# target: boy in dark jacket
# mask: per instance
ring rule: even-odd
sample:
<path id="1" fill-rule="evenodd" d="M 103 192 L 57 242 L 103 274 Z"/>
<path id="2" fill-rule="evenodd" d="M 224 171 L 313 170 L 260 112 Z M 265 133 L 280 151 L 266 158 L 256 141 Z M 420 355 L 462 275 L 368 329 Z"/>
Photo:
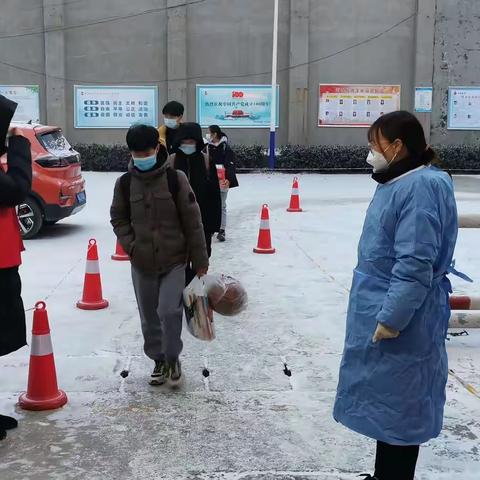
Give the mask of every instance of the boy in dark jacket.
<path id="1" fill-rule="evenodd" d="M 164 118 L 164 124 L 159 127 L 160 141 L 165 144 L 169 155 L 175 152 L 173 147 L 177 131 L 182 122 L 184 113 L 184 106 L 180 102 L 174 101 L 169 101 L 164 107 L 162 111 Z"/>
<path id="2" fill-rule="evenodd" d="M 189 257 L 193 269 L 199 277 L 206 274 L 209 264 L 200 210 L 187 178 L 183 172 L 175 172 L 166 161 L 167 153 L 164 145 L 160 144 L 158 131 L 153 127 L 142 125 L 132 126 L 127 135 L 127 143 L 132 156 L 129 172 L 117 180 L 111 210 L 111 222 L 120 243 L 131 258 L 133 283 L 140 315 L 146 355 L 156 363 L 150 381 L 150 385 L 161 385 L 167 381 L 173 386 L 180 381 L 182 374 L 179 356 L 183 347 L 181 336 L 183 311 L 182 304 L 182 295 L 185 284 L 185 267 Z"/>
<path id="3" fill-rule="evenodd" d="M 22 136 L 20 131 L 14 127 L 8 131 L 10 136 L 8 150 L 5 146 L 7 129 L 17 105 L 0 95 L 0 156 L 7 152 L 7 164 L 6 168 L 0 165 L 0 312 L 0 356 L 4 356 L 21 348 L 26 345 L 26 328 L 24 307 L 21 295 L 21 282 L 19 271 L 23 246 L 15 207 L 25 200 L 31 189 L 32 175 L 32 164 L 30 146 L 30 142 Z M 17 427 L 17 421 L 11 417 L 0 415 L 0 441 L 6 437 L 6 430 Z"/>
<path id="4" fill-rule="evenodd" d="M 212 235 L 220 230 L 221 216 L 221 206 L 220 189 L 215 165 L 208 155 L 202 152 L 205 147 L 200 126 L 196 123 L 185 123 L 180 125 L 174 144 L 174 153 L 170 158 L 170 163 L 172 167 L 185 173 L 196 196 L 201 212 L 207 247 L 208 256 L 211 257 L 211 247 Z M 194 272 L 189 263 L 187 267 L 186 278 L 187 285 L 194 277 Z"/>

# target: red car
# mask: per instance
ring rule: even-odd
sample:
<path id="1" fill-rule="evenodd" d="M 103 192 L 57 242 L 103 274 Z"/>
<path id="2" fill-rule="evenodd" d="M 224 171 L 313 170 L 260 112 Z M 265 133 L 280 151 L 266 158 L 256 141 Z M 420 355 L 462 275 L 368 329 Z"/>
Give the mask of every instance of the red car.
<path id="1" fill-rule="evenodd" d="M 24 239 L 34 238 L 44 225 L 52 225 L 64 218 L 77 213 L 84 208 L 86 203 L 85 182 L 81 173 L 80 155 L 71 147 L 59 127 L 13 123 L 11 125 L 20 129 L 23 135 L 30 141 L 31 145 L 33 176 L 32 193 L 23 204 L 18 207 L 18 214 L 21 231 Z M 6 156 L 2 156 L 1 162 L 6 163 Z"/>

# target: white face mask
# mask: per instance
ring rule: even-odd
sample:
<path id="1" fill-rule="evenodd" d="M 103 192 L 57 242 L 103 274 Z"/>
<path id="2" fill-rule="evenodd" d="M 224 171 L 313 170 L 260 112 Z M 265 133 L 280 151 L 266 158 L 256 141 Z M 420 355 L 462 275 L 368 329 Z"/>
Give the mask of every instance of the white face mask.
<path id="1" fill-rule="evenodd" d="M 177 119 L 165 118 L 164 116 L 164 123 L 167 128 L 173 129 L 177 129 L 178 127 Z"/>
<path id="2" fill-rule="evenodd" d="M 377 151 L 371 150 L 366 160 L 367 163 L 373 167 L 373 173 L 381 172 L 387 170 L 389 166 L 389 162 L 384 156 L 384 155 Z"/>
<path id="3" fill-rule="evenodd" d="M 373 172 L 376 173 L 382 172 L 388 170 L 390 164 L 394 162 L 397 156 L 397 152 L 391 161 L 388 161 L 382 153 L 378 152 L 372 148 L 371 148 L 368 156 L 367 157 L 366 162 L 373 167 Z M 393 143 L 386 148 L 385 152 L 389 150 L 392 147 Z"/>

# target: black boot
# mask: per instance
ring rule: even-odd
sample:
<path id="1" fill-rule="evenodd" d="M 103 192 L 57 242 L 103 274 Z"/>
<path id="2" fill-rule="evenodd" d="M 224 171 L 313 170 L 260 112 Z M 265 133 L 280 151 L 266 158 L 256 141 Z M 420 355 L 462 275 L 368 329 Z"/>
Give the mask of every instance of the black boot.
<path id="1" fill-rule="evenodd" d="M 18 427 L 18 423 L 17 420 L 12 417 L 1 415 L 0 416 L 0 430 L 10 430 Z"/>
<path id="2" fill-rule="evenodd" d="M 5 439 L 7 435 L 6 431 L 5 430 L 0 428 L 0 441 Z"/>
<path id="3" fill-rule="evenodd" d="M 220 242 L 224 242 L 226 241 L 226 237 L 225 230 L 220 230 L 217 236 L 218 241 Z"/>

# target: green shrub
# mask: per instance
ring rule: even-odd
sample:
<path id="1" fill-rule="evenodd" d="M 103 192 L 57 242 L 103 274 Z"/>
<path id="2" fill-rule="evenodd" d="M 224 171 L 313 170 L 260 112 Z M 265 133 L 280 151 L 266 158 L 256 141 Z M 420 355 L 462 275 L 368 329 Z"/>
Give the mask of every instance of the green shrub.
<path id="1" fill-rule="evenodd" d="M 370 169 L 365 161 L 368 153 L 368 148 L 364 146 L 331 146 L 327 145 L 315 146 L 288 145 L 280 148 L 276 161 L 276 169 L 281 170 L 301 170 L 342 172 L 347 171 L 355 172 L 360 171 L 366 171 Z M 129 151 L 125 146 L 117 145 L 112 146 L 92 144 L 81 144 L 74 147 L 81 154 L 83 170 L 90 171 L 120 172 L 126 170 L 131 158 Z M 434 147 L 441 161 L 443 168 L 454 171 L 480 172 L 480 145 L 440 145 Z M 268 168 L 268 158 L 266 149 L 258 145 L 251 146 L 233 145 L 232 148 L 236 155 L 236 166 L 240 171 L 259 170 Z"/>

